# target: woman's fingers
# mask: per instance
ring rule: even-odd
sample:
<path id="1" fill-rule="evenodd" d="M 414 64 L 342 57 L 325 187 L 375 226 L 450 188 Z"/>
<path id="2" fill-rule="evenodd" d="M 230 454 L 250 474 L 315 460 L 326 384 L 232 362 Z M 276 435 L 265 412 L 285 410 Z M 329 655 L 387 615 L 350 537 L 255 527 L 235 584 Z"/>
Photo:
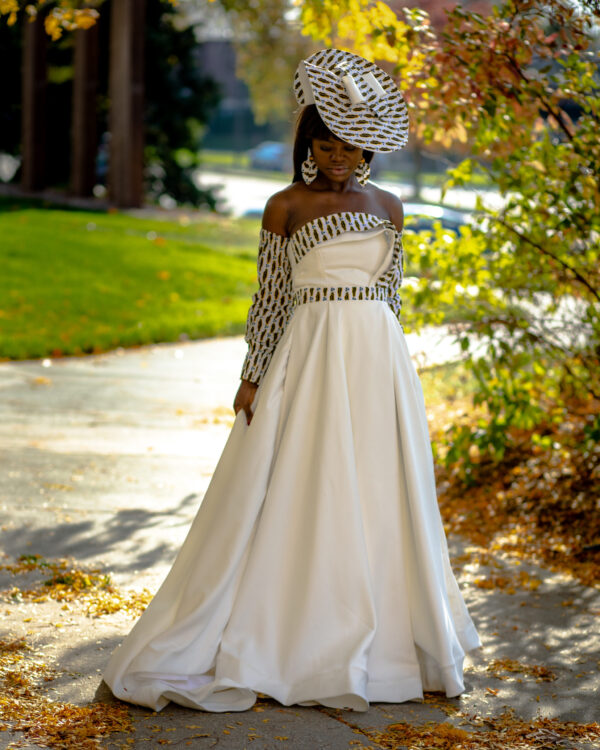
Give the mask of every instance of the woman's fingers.
<path id="1" fill-rule="evenodd" d="M 249 425 L 252 419 L 253 415 L 251 408 L 257 388 L 256 385 L 247 381 L 242 381 L 235 398 L 234 403 L 234 410 L 236 414 L 242 409 L 244 410 L 246 416 L 247 424 Z"/>

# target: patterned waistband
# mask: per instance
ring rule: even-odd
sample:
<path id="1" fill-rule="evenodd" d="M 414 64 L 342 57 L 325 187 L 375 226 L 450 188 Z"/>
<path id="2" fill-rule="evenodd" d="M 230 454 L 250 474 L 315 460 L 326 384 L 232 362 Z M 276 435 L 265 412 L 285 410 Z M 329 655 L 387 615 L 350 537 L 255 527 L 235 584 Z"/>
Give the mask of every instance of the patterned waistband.
<path id="1" fill-rule="evenodd" d="M 294 306 L 313 302 L 330 301 L 380 300 L 381 301 L 386 301 L 388 296 L 388 292 L 386 288 L 379 286 L 311 286 L 299 288 L 295 290 L 293 296 L 293 302 Z"/>

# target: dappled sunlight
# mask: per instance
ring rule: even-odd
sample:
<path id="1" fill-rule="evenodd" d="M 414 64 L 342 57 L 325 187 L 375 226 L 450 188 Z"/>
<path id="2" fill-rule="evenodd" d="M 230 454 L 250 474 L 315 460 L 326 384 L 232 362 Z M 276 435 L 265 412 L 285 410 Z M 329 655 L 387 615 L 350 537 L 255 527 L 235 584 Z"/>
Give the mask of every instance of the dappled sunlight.
<path id="1" fill-rule="evenodd" d="M 29 527 L 26 533 L 27 547 L 31 555 L 60 556 L 95 563 L 110 556 L 112 570 L 119 575 L 130 575 L 138 571 L 142 572 L 163 569 L 172 562 L 199 504 L 200 498 L 193 493 L 183 498 L 174 506 L 151 508 L 128 508 L 114 509 L 100 524 L 96 518 L 87 520 L 36 524 L 35 528 Z M 23 554 L 24 528 L 4 528 L 3 533 L 3 549 L 15 557 Z"/>
<path id="2" fill-rule="evenodd" d="M 571 419 L 566 425 L 549 423 L 530 430 L 514 431 L 515 447 L 508 449 L 502 460 L 495 462 L 475 454 L 461 457 L 456 463 L 437 469 L 440 507 L 446 531 L 463 535 L 476 545 L 476 563 L 481 564 L 489 553 L 503 552 L 515 560 L 533 560 L 573 577 L 588 586 L 597 586 L 600 579 L 600 519 L 597 506 L 600 489 L 600 446 L 586 439 L 587 418 L 585 414 Z M 496 572 L 494 580 L 490 575 L 480 584 L 504 588 L 513 586 L 512 581 Z M 521 584 L 535 591 L 535 580 L 520 572 Z"/>
<path id="3" fill-rule="evenodd" d="M 51 699 L 47 693 L 47 684 L 56 679 L 58 672 L 49 664 L 43 651 L 32 646 L 25 637 L 9 640 L 0 640 L 0 685 L 2 693 L 0 700 L 0 731 L 7 731 L 8 725 L 4 722 L 10 722 L 11 731 L 21 732 L 27 741 L 47 747 L 65 750 L 90 750 L 98 747 L 98 740 L 114 732 L 128 731 L 131 725 L 126 705 L 114 703 L 94 703 L 82 706 Z M 22 743 L 11 745 L 16 748 Z"/>

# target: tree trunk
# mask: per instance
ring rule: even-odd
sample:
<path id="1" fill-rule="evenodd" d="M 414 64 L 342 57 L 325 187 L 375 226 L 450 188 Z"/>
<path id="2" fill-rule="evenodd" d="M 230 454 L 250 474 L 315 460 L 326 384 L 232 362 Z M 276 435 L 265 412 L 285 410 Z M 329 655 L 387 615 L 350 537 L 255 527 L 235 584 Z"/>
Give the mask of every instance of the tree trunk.
<path id="1" fill-rule="evenodd" d="M 91 196 L 95 182 L 95 163 L 97 147 L 97 101 L 98 79 L 98 28 L 97 24 L 86 30 L 80 29 L 75 32 L 75 46 L 74 69 L 71 146 L 72 150 L 71 191 L 75 196 Z"/>
<path id="2" fill-rule="evenodd" d="M 143 120 L 144 86 L 143 73 L 145 14 L 145 0 L 116 0 L 111 6 L 109 93 L 110 97 L 110 125 L 109 198 L 118 207 L 137 207 L 143 205 Z"/>
<path id="3" fill-rule="evenodd" d="M 45 161 L 46 92 L 47 84 L 46 53 L 47 36 L 44 29 L 43 19 L 40 15 L 34 22 L 24 23 L 24 35 L 22 77 L 23 94 L 22 109 L 22 169 L 21 184 L 25 190 L 38 190 L 43 188 L 46 182 Z"/>

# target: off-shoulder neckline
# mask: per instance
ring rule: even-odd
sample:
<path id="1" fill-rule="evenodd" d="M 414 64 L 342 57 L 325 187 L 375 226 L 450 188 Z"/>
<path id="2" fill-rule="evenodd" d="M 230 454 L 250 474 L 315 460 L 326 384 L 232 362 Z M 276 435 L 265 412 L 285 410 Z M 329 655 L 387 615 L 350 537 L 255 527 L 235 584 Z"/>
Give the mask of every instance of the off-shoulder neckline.
<path id="1" fill-rule="evenodd" d="M 387 223 L 392 224 L 396 232 L 399 232 L 389 217 L 383 217 L 370 212 L 356 211 L 345 211 L 341 212 L 335 212 L 316 217 L 307 221 L 295 230 L 288 237 L 264 228 L 260 231 L 264 231 L 283 239 L 290 240 L 295 237 L 298 233 L 304 230 L 311 225 L 321 220 L 328 220 L 337 216 L 361 216 L 374 218 Z"/>

